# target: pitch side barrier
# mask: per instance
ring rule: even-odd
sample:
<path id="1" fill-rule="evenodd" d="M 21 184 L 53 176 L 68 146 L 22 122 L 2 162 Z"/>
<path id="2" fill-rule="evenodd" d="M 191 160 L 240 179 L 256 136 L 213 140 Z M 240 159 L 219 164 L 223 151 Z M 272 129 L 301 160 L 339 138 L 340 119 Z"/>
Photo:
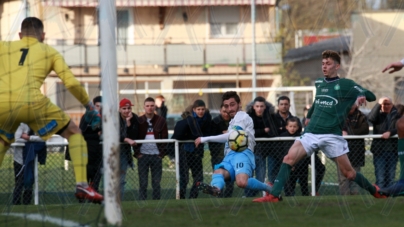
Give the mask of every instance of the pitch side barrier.
<path id="1" fill-rule="evenodd" d="M 136 140 L 137 144 L 160 143 L 166 143 L 165 147 L 167 156 L 163 158 L 161 188 L 161 199 L 178 199 L 189 198 L 195 180 L 202 180 L 208 183 L 210 182 L 214 164 L 214 156 L 219 155 L 216 158 L 216 163 L 220 161 L 223 157 L 223 144 L 205 144 L 203 151 L 194 153 L 184 151 L 186 146 L 193 144 L 193 140 L 182 141 L 171 139 L 165 139 L 163 140 Z M 34 172 L 35 179 L 34 186 L 34 204 L 44 203 L 39 200 L 46 200 L 46 203 L 64 203 L 74 199 L 74 176 L 73 169 L 70 162 L 65 161 L 64 155 L 65 147 L 69 144 L 65 139 L 55 136 L 46 142 L 48 149 L 48 158 L 45 166 L 39 166 L 37 158 L 35 159 Z M 294 137 L 276 137 L 274 138 L 256 138 L 256 146 L 255 153 L 263 160 L 275 154 L 280 162 L 295 139 Z M 379 139 L 382 135 L 364 135 L 362 136 L 343 136 L 349 141 L 364 141 L 366 160 L 361 172 L 373 183 L 375 180 L 375 174 L 373 164 L 373 156 L 370 151 L 373 139 Z M 0 170 L 3 175 L 7 175 L 7 179 L 0 184 L 0 188 L 3 193 L 0 204 L 9 203 L 14 186 L 14 174 L 12 164 L 13 156 L 12 152 L 8 152 Z M 328 162 L 323 153 L 318 154 L 322 164 L 326 166 L 326 173 L 320 187 L 320 194 L 335 194 L 335 188 L 338 187 L 338 182 L 334 163 Z M 121 200 L 138 200 L 139 180 L 138 163 L 134 157 L 135 168 L 133 170 L 128 169 L 126 178 L 125 195 Z M 308 176 L 309 186 L 311 184 L 311 190 L 310 195 L 316 196 L 316 176 L 315 155 L 313 154 L 310 161 L 310 175 Z M 244 190 L 238 189 L 234 185 L 234 192 L 227 197 L 245 196 Z M 269 177 L 267 171 L 269 167 L 266 162 L 263 167 L 265 182 Z M 198 168 L 195 169 L 196 163 L 193 162 L 202 162 L 202 169 L 198 169 L 201 175 L 197 176 Z M 149 196 L 147 199 L 152 199 L 152 188 L 149 182 L 147 192 Z M 13 143 L 11 147 L 24 146 L 24 143 Z M 204 197 L 208 196 L 200 193 L 195 197 Z M 397 140 L 397 135 L 388 139 L 391 140 Z M 100 185 L 100 191 L 104 190 L 102 182 Z M 285 146 L 281 144 L 285 142 L 290 142 Z M 187 163 L 183 164 L 183 159 L 187 159 Z M 384 150 L 384 146 L 376 149 Z M 256 171 L 256 178 L 260 174 Z M 297 188 L 296 189 L 296 195 L 299 195 Z M 186 165 L 186 169 L 180 169 Z M 396 141 L 391 141 L 394 145 Z M 188 173 L 190 169 L 192 174 Z M 47 197 L 54 196 L 48 199 Z"/>

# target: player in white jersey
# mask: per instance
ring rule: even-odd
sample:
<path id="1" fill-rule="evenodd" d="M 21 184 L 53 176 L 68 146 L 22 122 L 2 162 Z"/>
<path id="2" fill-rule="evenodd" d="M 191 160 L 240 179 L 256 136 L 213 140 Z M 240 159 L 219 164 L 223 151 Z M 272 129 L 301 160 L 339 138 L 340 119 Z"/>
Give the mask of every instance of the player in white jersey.
<path id="1" fill-rule="evenodd" d="M 245 112 L 241 111 L 240 98 L 237 93 L 233 91 L 230 91 L 223 94 L 222 101 L 225 110 L 232 119 L 229 123 L 229 127 L 227 133 L 215 136 L 204 137 L 200 137 L 195 140 L 195 145 L 197 146 L 201 143 L 209 142 L 226 143 L 224 153 L 225 151 L 225 156 L 222 162 L 216 165 L 212 176 L 212 180 L 210 185 L 202 182 L 198 182 L 199 189 L 205 193 L 217 196 L 221 193 L 226 181 L 236 182 L 237 186 L 241 188 L 270 192 L 271 186 L 259 181 L 251 176 L 255 167 L 255 161 L 253 152 L 255 144 L 254 127 L 251 117 Z M 228 143 L 228 135 L 234 130 L 240 130 L 240 129 L 244 130 L 249 137 L 248 148 L 241 152 L 236 152 L 230 149 Z"/>

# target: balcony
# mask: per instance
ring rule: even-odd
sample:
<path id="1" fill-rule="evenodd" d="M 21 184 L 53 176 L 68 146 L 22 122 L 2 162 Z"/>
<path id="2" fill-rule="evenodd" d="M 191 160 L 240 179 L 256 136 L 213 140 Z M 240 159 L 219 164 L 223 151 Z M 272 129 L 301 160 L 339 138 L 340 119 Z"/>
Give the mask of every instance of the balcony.
<path id="1" fill-rule="evenodd" d="M 252 60 L 251 51 L 251 44 L 168 44 L 164 45 L 128 45 L 124 46 L 120 45 L 117 46 L 117 61 L 119 67 L 148 66 L 160 66 L 165 68 L 179 66 L 199 66 L 203 67 L 210 66 L 217 66 L 246 65 L 251 64 Z M 61 53 L 65 58 L 67 64 L 72 67 L 98 67 L 100 60 L 100 47 L 95 45 L 76 44 L 74 45 L 53 45 L 53 47 Z M 256 45 L 256 56 L 257 64 L 262 65 L 276 65 L 282 62 L 281 50 L 282 48 L 281 43 L 260 43 Z"/>

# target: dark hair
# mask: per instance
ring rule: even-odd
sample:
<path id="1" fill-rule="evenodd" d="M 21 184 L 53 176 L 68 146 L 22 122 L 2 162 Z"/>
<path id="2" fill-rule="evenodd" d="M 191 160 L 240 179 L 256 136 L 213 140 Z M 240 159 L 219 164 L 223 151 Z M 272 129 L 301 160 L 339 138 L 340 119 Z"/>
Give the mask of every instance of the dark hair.
<path id="1" fill-rule="evenodd" d="M 93 98 L 93 104 L 95 104 L 97 102 L 102 102 L 102 97 L 101 96 L 97 96 Z"/>
<path id="2" fill-rule="evenodd" d="M 290 98 L 286 96 L 280 96 L 277 101 L 279 105 L 279 102 L 282 100 L 287 100 L 289 104 L 290 102 Z"/>
<path id="3" fill-rule="evenodd" d="M 264 102 L 265 103 L 266 102 L 265 98 L 264 98 L 260 96 L 259 96 L 255 98 L 253 102 L 255 103 L 256 102 Z"/>
<path id="4" fill-rule="evenodd" d="M 291 117 L 287 119 L 286 124 L 287 125 L 290 123 L 295 123 L 295 121 L 300 129 L 299 119 L 296 117 Z"/>
<path id="5" fill-rule="evenodd" d="M 232 91 L 228 91 L 224 93 L 222 97 L 222 103 L 226 100 L 228 100 L 232 98 L 234 98 L 237 103 L 240 103 L 240 98 L 238 94 L 236 93 L 238 92 Z"/>
<path id="6" fill-rule="evenodd" d="M 151 97 L 147 97 L 144 101 L 144 103 L 149 102 L 155 102 L 155 100 Z"/>
<path id="7" fill-rule="evenodd" d="M 26 17 L 21 24 L 21 33 L 25 34 L 23 35 L 33 36 L 37 37 L 37 36 L 41 35 L 42 32 L 43 34 L 44 26 L 41 20 L 35 17 Z"/>
<path id="8" fill-rule="evenodd" d="M 206 106 L 204 101 L 202 100 L 196 100 L 195 102 L 194 100 L 194 104 L 193 102 L 192 108 L 195 108 L 203 106 L 204 108 Z"/>
<path id="9" fill-rule="evenodd" d="M 326 51 L 322 52 L 322 59 L 326 59 L 329 58 L 333 59 L 336 63 L 340 64 L 341 60 L 340 56 L 337 52 L 330 50 L 324 50 Z"/>
<path id="10" fill-rule="evenodd" d="M 397 116 L 400 117 L 404 114 L 404 105 L 402 104 L 396 104 L 395 106 L 397 110 Z"/>

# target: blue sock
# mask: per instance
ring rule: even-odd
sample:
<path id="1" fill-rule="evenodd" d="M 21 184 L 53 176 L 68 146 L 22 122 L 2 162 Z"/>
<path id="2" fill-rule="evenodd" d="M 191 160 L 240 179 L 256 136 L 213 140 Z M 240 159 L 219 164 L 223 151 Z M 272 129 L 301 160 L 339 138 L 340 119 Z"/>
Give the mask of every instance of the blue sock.
<path id="1" fill-rule="evenodd" d="M 224 177 L 222 174 L 213 174 L 212 177 L 211 186 L 214 186 L 220 189 L 221 190 L 223 189 L 225 184 Z"/>
<path id="2" fill-rule="evenodd" d="M 248 189 L 262 191 L 270 192 L 272 189 L 272 187 L 254 178 L 249 178 L 248 181 L 246 188 Z"/>

